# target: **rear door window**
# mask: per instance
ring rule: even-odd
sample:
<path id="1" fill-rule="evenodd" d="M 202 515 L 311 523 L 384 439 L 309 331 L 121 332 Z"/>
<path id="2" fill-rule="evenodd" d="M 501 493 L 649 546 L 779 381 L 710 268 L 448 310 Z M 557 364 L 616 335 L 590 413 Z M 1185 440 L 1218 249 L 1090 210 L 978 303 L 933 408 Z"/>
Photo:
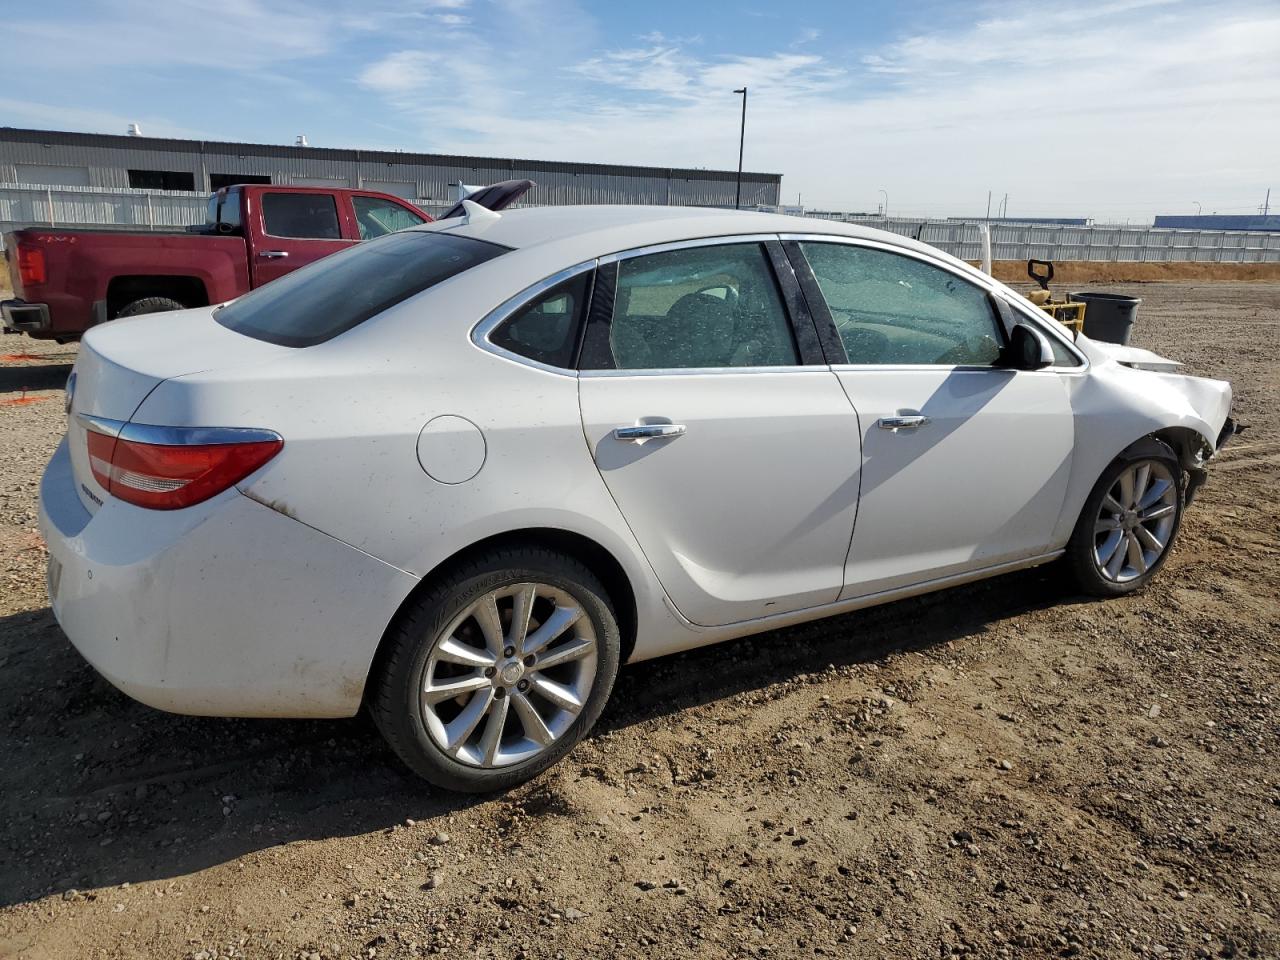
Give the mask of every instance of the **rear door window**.
<path id="1" fill-rule="evenodd" d="M 799 360 L 788 317 L 763 246 L 755 242 L 690 247 L 628 258 L 619 263 L 615 298 L 608 336 L 608 355 L 585 367 L 625 370 L 711 368 L 797 365 Z"/>
<path id="2" fill-rule="evenodd" d="M 342 239 L 336 202 L 334 196 L 321 193 L 299 193 L 269 192 L 261 196 L 265 233 L 277 237 L 303 239 Z"/>
<path id="3" fill-rule="evenodd" d="M 437 233 L 412 231 L 388 235 L 326 257 L 273 281 L 216 310 L 215 319 L 225 327 L 260 340 L 292 347 L 305 347 L 329 340 L 405 299 L 506 252 L 508 248 L 491 243 Z"/>

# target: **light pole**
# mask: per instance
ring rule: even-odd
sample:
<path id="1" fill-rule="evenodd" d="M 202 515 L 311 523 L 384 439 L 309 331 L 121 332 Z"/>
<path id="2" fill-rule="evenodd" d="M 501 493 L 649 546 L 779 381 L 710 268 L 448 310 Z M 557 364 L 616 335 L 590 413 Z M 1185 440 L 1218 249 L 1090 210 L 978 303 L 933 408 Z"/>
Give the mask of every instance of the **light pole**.
<path id="1" fill-rule="evenodd" d="M 882 188 L 877 191 L 884 196 L 883 209 L 883 215 L 885 220 L 887 221 L 889 214 L 889 210 L 888 205 L 889 201 L 888 192 Z"/>
<path id="2" fill-rule="evenodd" d="M 1200 216 L 1202 207 L 1201 203 L 1198 201 L 1192 201 L 1197 207 L 1197 216 Z"/>
<path id="3" fill-rule="evenodd" d="M 745 120 L 747 104 L 747 87 L 745 86 L 732 92 L 742 95 L 742 102 L 740 136 L 740 146 L 735 201 L 735 209 L 740 209 L 743 160 L 745 133 Z"/>

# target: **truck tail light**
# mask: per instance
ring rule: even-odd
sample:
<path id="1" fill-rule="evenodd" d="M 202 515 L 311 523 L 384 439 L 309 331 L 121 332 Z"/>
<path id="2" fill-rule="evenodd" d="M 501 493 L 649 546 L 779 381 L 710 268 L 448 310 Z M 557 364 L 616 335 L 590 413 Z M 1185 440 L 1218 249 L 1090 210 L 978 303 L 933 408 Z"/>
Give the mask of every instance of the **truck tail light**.
<path id="1" fill-rule="evenodd" d="M 140 507 L 163 510 L 178 509 L 196 504 L 222 492 L 271 460 L 283 448 L 283 440 L 271 431 L 243 429 L 177 428 L 125 424 L 117 434 L 104 431 L 99 423 L 87 422 L 87 443 L 91 470 L 98 483 L 113 496 Z"/>
<path id="2" fill-rule="evenodd" d="M 17 250 L 17 258 L 18 276 L 23 287 L 44 284 L 47 280 L 45 255 L 43 249 L 26 245 L 18 245 Z"/>

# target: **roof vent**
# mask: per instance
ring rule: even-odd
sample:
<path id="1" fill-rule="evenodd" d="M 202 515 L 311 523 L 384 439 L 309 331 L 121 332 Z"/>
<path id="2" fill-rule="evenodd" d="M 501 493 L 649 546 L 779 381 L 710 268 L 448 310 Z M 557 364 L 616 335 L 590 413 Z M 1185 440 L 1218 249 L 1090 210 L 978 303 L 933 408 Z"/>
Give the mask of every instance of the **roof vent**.
<path id="1" fill-rule="evenodd" d="M 127 135 L 133 137 L 138 137 L 142 135 L 142 132 L 139 124 L 135 123 L 130 123 L 127 131 Z"/>
<path id="2" fill-rule="evenodd" d="M 305 134 L 298 134 L 295 141 L 295 146 L 300 147 L 308 147 L 308 142 Z"/>

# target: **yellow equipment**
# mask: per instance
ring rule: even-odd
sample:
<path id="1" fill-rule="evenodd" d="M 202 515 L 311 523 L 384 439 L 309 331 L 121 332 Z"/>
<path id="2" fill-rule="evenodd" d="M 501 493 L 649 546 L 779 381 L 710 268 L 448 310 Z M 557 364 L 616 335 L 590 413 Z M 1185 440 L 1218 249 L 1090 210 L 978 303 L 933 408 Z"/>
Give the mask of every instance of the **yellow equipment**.
<path id="1" fill-rule="evenodd" d="M 1054 301 L 1048 285 L 1055 275 L 1053 262 L 1030 259 L 1027 262 L 1027 275 L 1038 284 L 1040 288 L 1026 295 L 1031 302 L 1047 312 L 1056 320 L 1076 333 L 1083 332 L 1086 303 Z M 1043 272 L 1036 272 L 1037 265 L 1046 268 Z"/>

